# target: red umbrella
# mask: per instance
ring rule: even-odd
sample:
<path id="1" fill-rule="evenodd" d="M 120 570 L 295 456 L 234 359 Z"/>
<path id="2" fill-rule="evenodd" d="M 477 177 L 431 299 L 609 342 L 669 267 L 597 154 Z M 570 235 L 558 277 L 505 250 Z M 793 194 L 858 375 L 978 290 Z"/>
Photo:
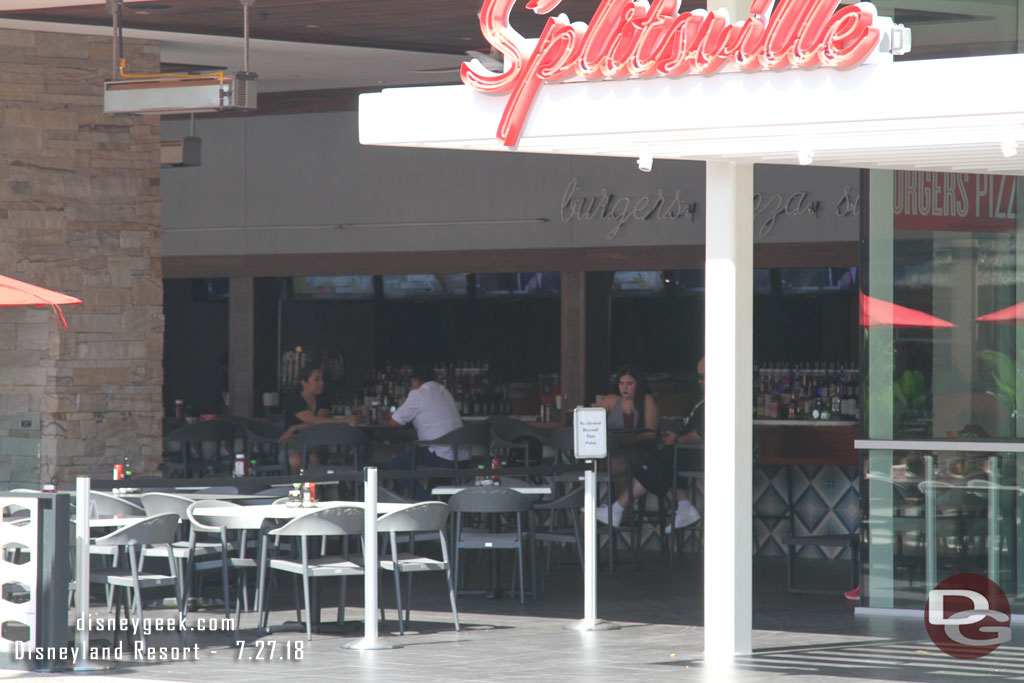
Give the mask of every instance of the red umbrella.
<path id="1" fill-rule="evenodd" d="M 58 318 L 59 327 L 67 328 L 67 324 L 61 309 L 60 305 L 75 305 L 83 303 L 81 299 L 30 284 L 8 277 L 0 275 L 0 306 L 13 306 L 24 305 L 37 306 L 50 305 L 53 309 Z"/>
<path id="2" fill-rule="evenodd" d="M 1024 301 L 1003 309 L 976 318 L 976 321 L 983 322 L 1002 322 L 1014 324 L 1024 324 Z"/>
<path id="3" fill-rule="evenodd" d="M 919 327 L 948 328 L 956 326 L 952 323 L 924 312 L 868 296 L 860 291 L 860 323 L 862 327 L 889 326 L 903 328 Z"/>

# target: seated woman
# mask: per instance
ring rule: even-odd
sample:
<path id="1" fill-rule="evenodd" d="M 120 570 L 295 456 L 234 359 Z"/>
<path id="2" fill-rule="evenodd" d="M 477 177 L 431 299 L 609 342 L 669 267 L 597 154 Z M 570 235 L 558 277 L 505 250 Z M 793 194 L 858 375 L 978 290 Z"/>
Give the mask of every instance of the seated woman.
<path id="1" fill-rule="evenodd" d="M 609 465 L 613 473 L 625 471 L 626 460 L 629 456 L 629 451 L 646 450 L 653 446 L 656 438 L 659 415 L 657 404 L 650 394 L 645 376 L 636 367 L 627 365 L 618 369 L 613 383 L 612 392 L 603 399 L 600 405 L 607 410 L 607 429 L 632 432 L 628 437 L 620 440 L 627 448 L 627 452 L 609 453 Z M 612 506 L 611 518 L 613 526 L 620 523 L 625 506 L 617 501 Z M 597 520 L 608 524 L 609 514 L 607 506 L 600 506 L 597 510 Z M 620 500 L 625 496 L 628 504 L 628 492 L 624 491 Z"/>
<path id="2" fill-rule="evenodd" d="M 690 501 L 684 481 L 674 481 L 677 475 L 673 472 L 674 456 L 672 447 L 676 444 L 702 444 L 704 437 L 704 400 L 700 399 L 692 409 L 679 433 L 667 431 L 661 441 L 667 448 L 663 448 L 645 458 L 632 483 L 632 497 L 634 501 L 648 491 L 663 496 L 671 487 L 675 487 L 674 496 L 676 506 L 674 523 L 667 525 L 665 531 L 670 534 L 673 529 L 680 529 L 695 523 L 701 519 L 700 513 Z M 687 471 L 704 471 L 703 454 L 681 454 L 677 465 Z M 624 490 L 613 504 L 611 518 L 614 526 L 619 525 L 624 510 L 630 499 L 630 491 Z M 698 382 L 703 390 L 704 384 L 704 359 L 700 358 L 697 367 Z M 607 509 L 602 520 L 600 508 L 598 519 L 607 523 Z"/>
<path id="3" fill-rule="evenodd" d="M 286 430 L 281 437 L 282 442 L 288 441 L 294 433 L 311 425 L 325 423 L 340 423 L 353 424 L 357 422 L 358 416 L 331 417 L 329 409 L 321 399 L 324 388 L 324 381 L 322 371 L 318 365 L 307 364 L 299 374 L 301 390 L 293 393 L 286 398 L 283 409 L 284 419 Z M 302 455 L 298 452 L 291 452 L 288 457 L 289 473 L 298 475 L 302 462 Z M 309 453 L 309 465 L 319 465 L 323 461 L 317 452 Z"/>

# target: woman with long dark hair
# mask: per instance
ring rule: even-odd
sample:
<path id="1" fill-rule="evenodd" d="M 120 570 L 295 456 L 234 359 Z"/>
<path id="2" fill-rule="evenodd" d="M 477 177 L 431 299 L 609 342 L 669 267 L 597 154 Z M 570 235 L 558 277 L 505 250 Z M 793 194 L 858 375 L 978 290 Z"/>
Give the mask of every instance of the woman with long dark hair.
<path id="1" fill-rule="evenodd" d="M 650 393 L 645 375 L 637 366 L 625 365 L 616 370 L 610 393 L 604 397 L 600 405 L 607 411 L 607 427 L 609 431 L 630 432 L 623 440 L 628 442 L 626 452 L 609 453 L 609 464 L 613 473 L 625 473 L 629 451 L 648 450 L 653 446 L 657 433 L 659 414 L 657 405 Z M 611 524 L 618 526 L 625 508 L 616 500 L 611 509 Z M 597 520 L 609 524 L 609 510 L 606 505 L 597 509 Z M 613 475 L 613 484 L 620 487 L 628 482 L 617 481 Z"/>
<path id="2" fill-rule="evenodd" d="M 283 408 L 284 422 L 286 429 L 280 440 L 287 441 L 295 432 L 315 424 L 326 423 L 342 423 L 353 424 L 358 420 L 358 416 L 331 417 L 327 403 L 322 397 L 324 389 L 324 380 L 321 366 L 314 364 L 307 364 L 301 371 L 299 376 L 301 388 L 287 397 Z M 293 474 L 298 473 L 301 463 L 301 454 L 294 452 L 288 455 L 289 471 Z M 322 464 L 319 453 L 309 453 L 309 464 L 314 465 Z"/>

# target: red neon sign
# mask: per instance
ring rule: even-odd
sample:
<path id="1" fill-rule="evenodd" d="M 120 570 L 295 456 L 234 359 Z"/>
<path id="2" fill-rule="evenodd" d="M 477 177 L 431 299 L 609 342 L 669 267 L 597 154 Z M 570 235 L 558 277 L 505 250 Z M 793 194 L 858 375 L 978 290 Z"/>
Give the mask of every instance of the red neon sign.
<path id="1" fill-rule="evenodd" d="M 574 75 L 592 80 L 638 77 L 677 77 L 691 74 L 712 75 L 729 64 L 743 71 L 816 67 L 853 68 L 865 60 L 876 50 L 882 33 L 875 25 L 876 9 L 869 3 L 852 4 L 836 12 L 841 0 L 777 0 L 753 0 L 746 20 L 730 24 L 727 10 L 679 12 L 679 0 L 602 0 L 589 24 L 570 21 L 564 14 L 549 18 L 533 50 L 526 41 L 508 22 L 515 0 L 484 0 L 480 16 L 481 31 L 487 42 L 504 55 L 510 67 L 503 73 L 491 72 L 475 61 L 461 64 L 462 82 L 485 93 L 511 92 L 496 135 L 506 146 L 515 147 L 540 85 L 558 81 Z M 530 0 L 525 7 L 542 16 L 551 13 L 562 0 Z"/>

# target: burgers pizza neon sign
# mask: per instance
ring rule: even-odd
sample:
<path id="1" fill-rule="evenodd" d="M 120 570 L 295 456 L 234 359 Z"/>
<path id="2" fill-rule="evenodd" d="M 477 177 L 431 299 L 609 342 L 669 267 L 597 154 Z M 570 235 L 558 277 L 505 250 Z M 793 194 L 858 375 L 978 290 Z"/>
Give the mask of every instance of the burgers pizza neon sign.
<path id="1" fill-rule="evenodd" d="M 464 83 L 486 93 L 511 92 L 500 122 L 497 137 L 510 148 L 517 144 L 526 118 L 541 85 L 576 76 L 590 80 L 714 74 L 728 65 L 743 71 L 825 67 L 850 68 L 862 63 L 877 50 L 881 37 L 875 6 L 867 2 L 847 6 L 836 12 L 841 0 L 777 0 L 752 0 L 748 18 L 730 24 L 727 10 L 679 12 L 679 0 L 602 0 L 589 24 L 571 21 L 563 14 L 549 18 L 534 48 L 508 22 L 515 0 L 484 0 L 480 16 L 481 30 L 488 43 L 505 56 L 508 69 L 501 73 L 489 71 L 476 61 L 463 63 L 460 74 Z M 526 7 L 540 15 L 550 14 L 562 0 L 529 0 Z"/>

